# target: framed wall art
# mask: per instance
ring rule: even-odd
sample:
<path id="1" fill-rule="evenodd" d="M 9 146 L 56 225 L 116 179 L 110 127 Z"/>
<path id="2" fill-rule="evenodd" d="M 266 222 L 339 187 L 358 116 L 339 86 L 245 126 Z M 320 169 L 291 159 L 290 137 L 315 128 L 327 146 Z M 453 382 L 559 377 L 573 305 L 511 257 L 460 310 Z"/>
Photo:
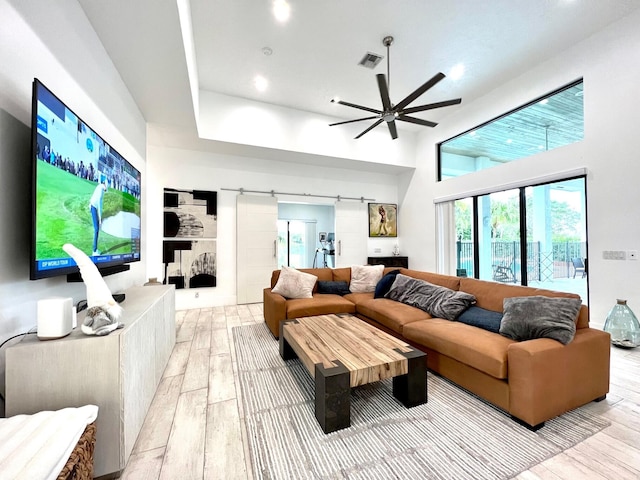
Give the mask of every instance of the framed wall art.
<path id="1" fill-rule="evenodd" d="M 397 237 L 397 204 L 375 203 L 369 203 L 368 206 L 369 230 L 369 237 Z"/>

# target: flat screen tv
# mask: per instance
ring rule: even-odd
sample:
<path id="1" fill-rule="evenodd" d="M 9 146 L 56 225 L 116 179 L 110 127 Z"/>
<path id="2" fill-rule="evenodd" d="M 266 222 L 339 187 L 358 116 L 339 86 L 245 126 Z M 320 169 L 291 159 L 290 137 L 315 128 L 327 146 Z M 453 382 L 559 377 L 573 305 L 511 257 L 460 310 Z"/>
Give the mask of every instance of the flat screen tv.
<path id="1" fill-rule="evenodd" d="M 62 246 L 69 242 L 89 255 L 100 270 L 111 273 L 127 268 L 125 264 L 140 260 L 141 210 L 141 173 L 135 168 L 37 79 L 34 79 L 32 106 L 32 160 L 33 164 L 32 195 L 32 210 L 33 214 L 30 275 L 31 280 L 67 274 L 76 274 L 79 270 L 75 261 L 63 251 Z"/>

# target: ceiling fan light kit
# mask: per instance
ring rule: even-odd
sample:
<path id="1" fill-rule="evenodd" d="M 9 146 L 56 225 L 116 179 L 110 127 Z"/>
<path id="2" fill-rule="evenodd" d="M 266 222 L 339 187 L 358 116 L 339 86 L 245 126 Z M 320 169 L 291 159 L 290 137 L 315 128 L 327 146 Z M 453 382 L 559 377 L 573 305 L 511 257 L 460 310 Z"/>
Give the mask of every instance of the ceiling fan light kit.
<path id="1" fill-rule="evenodd" d="M 406 97 L 396 105 L 391 103 L 389 93 L 390 72 L 389 67 L 389 48 L 394 42 L 393 36 L 385 36 L 382 43 L 387 49 L 387 76 L 378 73 L 376 77 L 382 103 L 382 110 L 372 108 L 343 101 L 332 99 L 332 102 L 372 113 L 376 115 L 333 123 L 328 126 L 342 125 L 367 120 L 377 120 L 354 139 L 358 139 L 385 121 L 393 140 L 398 137 L 395 121 L 397 120 L 429 127 L 435 127 L 437 123 L 422 119 L 408 116 L 410 114 L 453 105 L 461 104 L 461 98 L 406 108 L 445 77 L 443 73 L 438 73 Z"/>

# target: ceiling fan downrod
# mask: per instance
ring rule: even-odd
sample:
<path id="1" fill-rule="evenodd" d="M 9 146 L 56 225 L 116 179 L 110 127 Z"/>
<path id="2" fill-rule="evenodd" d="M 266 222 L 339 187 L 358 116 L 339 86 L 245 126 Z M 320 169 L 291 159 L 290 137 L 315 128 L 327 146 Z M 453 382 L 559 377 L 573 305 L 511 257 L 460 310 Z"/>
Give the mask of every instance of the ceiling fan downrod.
<path id="1" fill-rule="evenodd" d="M 389 47 L 393 44 L 394 40 L 393 36 L 387 36 L 383 38 L 383 45 L 386 47 L 387 51 L 387 88 L 390 92 L 390 49 Z"/>

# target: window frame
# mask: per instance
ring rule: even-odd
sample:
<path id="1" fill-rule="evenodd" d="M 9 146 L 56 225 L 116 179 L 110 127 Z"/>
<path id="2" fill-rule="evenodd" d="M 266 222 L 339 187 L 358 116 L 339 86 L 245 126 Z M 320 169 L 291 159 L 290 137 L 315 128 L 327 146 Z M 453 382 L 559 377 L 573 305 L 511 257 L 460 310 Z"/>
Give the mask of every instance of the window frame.
<path id="1" fill-rule="evenodd" d="M 461 137 L 486 126 L 494 122 L 502 119 L 540 102 L 564 91 L 584 83 L 583 77 L 580 78 L 569 83 L 559 88 L 538 97 L 509 111 L 499 115 L 449 138 L 441 141 L 436 144 L 437 173 L 437 182 L 443 181 L 442 176 L 442 145 L 454 139 Z M 512 161 L 520 160 L 527 157 L 522 157 Z"/>

